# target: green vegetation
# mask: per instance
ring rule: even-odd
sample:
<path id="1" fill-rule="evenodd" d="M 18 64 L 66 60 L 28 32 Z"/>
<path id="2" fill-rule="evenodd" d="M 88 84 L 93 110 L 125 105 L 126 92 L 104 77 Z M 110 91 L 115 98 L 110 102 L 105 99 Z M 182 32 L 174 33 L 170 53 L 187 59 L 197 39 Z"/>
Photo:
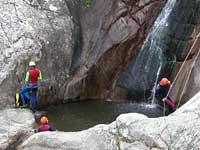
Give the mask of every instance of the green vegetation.
<path id="1" fill-rule="evenodd" d="M 85 8 L 89 8 L 91 6 L 92 0 L 81 0 L 81 2 Z"/>
<path id="2" fill-rule="evenodd" d="M 122 135 L 121 135 L 118 133 L 117 132 L 114 136 L 115 141 L 119 142 L 123 139 Z"/>

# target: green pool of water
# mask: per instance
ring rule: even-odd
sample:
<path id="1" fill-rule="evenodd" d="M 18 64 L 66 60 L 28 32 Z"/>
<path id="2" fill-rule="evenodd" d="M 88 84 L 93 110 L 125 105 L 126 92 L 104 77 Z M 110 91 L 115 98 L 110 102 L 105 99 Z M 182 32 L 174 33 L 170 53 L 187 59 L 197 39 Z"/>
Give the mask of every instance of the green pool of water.
<path id="1" fill-rule="evenodd" d="M 51 125 L 53 125 L 56 129 L 69 132 L 72 131 L 78 131 L 86 129 L 98 124 L 108 124 L 112 122 L 116 119 L 117 116 L 124 113 L 135 113 L 133 112 L 144 114 L 150 117 L 157 117 L 162 116 L 163 112 L 161 111 L 163 110 L 156 106 L 158 105 L 144 104 L 138 104 L 130 102 L 121 102 L 101 101 L 85 101 L 83 102 L 69 103 L 61 105 L 52 106 L 46 109 L 47 113 L 47 116 Z"/>

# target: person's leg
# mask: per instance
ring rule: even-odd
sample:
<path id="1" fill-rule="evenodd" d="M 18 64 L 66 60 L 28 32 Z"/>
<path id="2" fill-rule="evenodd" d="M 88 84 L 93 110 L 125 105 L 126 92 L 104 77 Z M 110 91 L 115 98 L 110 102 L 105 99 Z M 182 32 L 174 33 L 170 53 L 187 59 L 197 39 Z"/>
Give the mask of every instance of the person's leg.
<path id="1" fill-rule="evenodd" d="M 163 99 L 165 103 L 169 106 L 173 113 L 176 109 L 176 106 L 173 102 L 170 97 L 167 97 Z"/>
<path id="2" fill-rule="evenodd" d="M 36 111 L 37 105 L 37 92 L 35 91 L 34 90 L 31 94 L 32 108 L 34 113 Z"/>
<path id="3" fill-rule="evenodd" d="M 25 102 L 25 95 L 29 90 L 29 88 L 25 85 L 23 85 L 20 91 L 20 96 L 22 103 L 23 107 L 26 103 Z"/>
<path id="4" fill-rule="evenodd" d="M 33 112 L 37 111 L 36 110 L 37 104 L 37 84 L 29 84 L 30 90 L 30 98 Z"/>

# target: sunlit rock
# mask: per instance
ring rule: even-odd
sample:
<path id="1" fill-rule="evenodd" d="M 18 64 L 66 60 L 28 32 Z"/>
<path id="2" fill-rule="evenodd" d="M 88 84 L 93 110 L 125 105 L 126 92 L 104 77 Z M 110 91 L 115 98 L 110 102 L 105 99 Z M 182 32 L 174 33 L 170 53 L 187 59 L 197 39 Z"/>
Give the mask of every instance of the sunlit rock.
<path id="1" fill-rule="evenodd" d="M 31 135 L 32 134 L 31 132 L 33 125 L 33 124 L 35 121 L 34 116 L 31 112 L 31 111 L 24 109 L 5 109 L 0 111 L 0 133 L 0 149 L 6 149 L 6 148 L 10 149 L 15 148 L 16 145 L 14 144 L 21 140 Z"/>

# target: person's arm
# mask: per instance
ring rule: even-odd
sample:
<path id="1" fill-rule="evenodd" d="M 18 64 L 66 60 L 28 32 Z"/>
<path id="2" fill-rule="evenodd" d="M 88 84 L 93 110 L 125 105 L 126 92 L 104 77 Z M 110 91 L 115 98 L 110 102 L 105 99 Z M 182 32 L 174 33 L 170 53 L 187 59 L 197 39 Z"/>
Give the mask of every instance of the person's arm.
<path id="1" fill-rule="evenodd" d="M 158 84 L 155 89 L 155 95 L 158 95 L 160 92 L 160 85 Z"/>
<path id="2" fill-rule="evenodd" d="M 49 124 L 49 131 L 56 131 L 56 129 L 55 129 L 51 126 Z"/>
<path id="3" fill-rule="evenodd" d="M 40 132 L 39 128 L 37 129 L 36 130 L 35 128 L 34 133 L 36 133 Z"/>
<path id="4" fill-rule="evenodd" d="M 25 83 L 28 83 L 29 82 L 29 78 L 30 76 L 29 72 L 27 72 L 25 78 Z"/>
<path id="5" fill-rule="evenodd" d="M 162 88 L 159 84 L 156 88 L 155 93 L 155 97 L 158 99 L 162 99 L 163 95 L 162 91 L 164 90 Z"/>
<path id="6" fill-rule="evenodd" d="M 39 73 L 38 80 L 42 80 L 42 75 L 40 70 Z"/>

